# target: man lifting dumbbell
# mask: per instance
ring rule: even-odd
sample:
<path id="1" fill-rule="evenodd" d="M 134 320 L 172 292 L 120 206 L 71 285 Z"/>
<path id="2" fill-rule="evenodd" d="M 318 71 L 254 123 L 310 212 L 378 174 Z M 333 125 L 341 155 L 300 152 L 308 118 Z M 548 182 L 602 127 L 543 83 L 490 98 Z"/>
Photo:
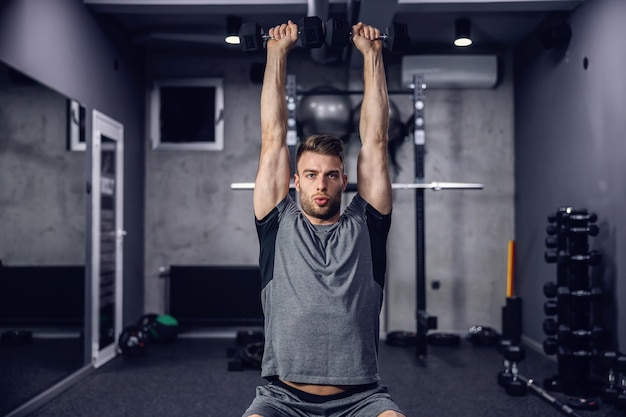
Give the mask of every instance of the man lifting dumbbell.
<path id="1" fill-rule="evenodd" d="M 325 42 L 328 47 L 335 49 L 340 49 L 348 46 L 352 38 L 351 27 L 345 19 L 331 18 L 324 25 L 318 16 L 309 16 L 301 19 L 298 25 L 299 29 L 298 36 L 302 46 L 309 49 L 322 47 Z M 272 35 L 264 32 L 258 24 L 253 22 L 249 22 L 241 25 L 239 32 L 240 47 L 244 53 L 252 53 L 260 51 L 268 40 L 272 39 Z M 382 41 L 385 47 L 394 52 L 406 50 L 410 43 L 407 24 L 394 23 L 386 29 L 386 33 L 379 33 L 378 39 Z"/>
<path id="2" fill-rule="evenodd" d="M 270 381 L 267 385 L 257 387 L 256 396 L 244 416 L 306 416 L 310 415 L 392 417 L 404 416 L 380 381 L 378 369 L 379 318 L 382 303 L 386 264 L 386 241 L 390 226 L 392 205 L 391 186 L 387 157 L 389 104 L 379 29 L 360 23 L 352 27 L 353 43 L 363 56 L 364 90 L 359 127 L 361 144 L 357 165 L 357 192 L 344 212 L 340 213 L 342 195 L 347 185 L 343 156 L 343 141 L 329 135 L 312 135 L 301 143 L 296 153 L 296 172 L 293 177 L 300 203 L 300 208 L 289 194 L 291 175 L 289 149 L 286 143 L 287 127 L 286 76 L 287 56 L 298 40 L 298 26 L 290 21 L 270 29 L 266 45 L 267 55 L 261 98 L 261 151 L 254 191 L 254 212 L 260 245 L 261 294 L 265 321 L 265 343 L 261 375 Z"/>

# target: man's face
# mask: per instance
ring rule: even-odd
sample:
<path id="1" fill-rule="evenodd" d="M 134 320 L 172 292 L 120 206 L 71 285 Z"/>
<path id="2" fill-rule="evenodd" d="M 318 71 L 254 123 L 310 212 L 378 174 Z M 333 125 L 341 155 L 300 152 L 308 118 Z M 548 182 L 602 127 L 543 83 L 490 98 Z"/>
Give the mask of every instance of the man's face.
<path id="1" fill-rule="evenodd" d="M 304 213 L 313 224 L 331 224 L 338 221 L 341 207 L 341 196 L 347 185 L 347 176 L 344 172 L 343 165 L 339 157 L 319 154 L 307 151 L 302 154 L 298 163 L 297 172 L 294 177 L 294 183 L 300 197 L 300 204 Z"/>

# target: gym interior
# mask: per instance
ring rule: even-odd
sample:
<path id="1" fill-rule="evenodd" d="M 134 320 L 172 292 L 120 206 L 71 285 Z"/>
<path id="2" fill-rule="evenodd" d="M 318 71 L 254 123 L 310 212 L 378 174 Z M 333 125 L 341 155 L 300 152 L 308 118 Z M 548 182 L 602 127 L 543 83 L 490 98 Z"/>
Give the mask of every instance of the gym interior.
<path id="1" fill-rule="evenodd" d="M 408 26 L 409 45 L 388 45 L 385 55 L 391 110 L 390 158 L 394 188 L 379 355 L 382 380 L 407 415 L 492 416 L 623 415 L 626 409 L 626 288 L 621 267 L 626 265 L 625 205 L 626 57 L 619 43 L 626 33 L 626 3 L 622 0 L 467 1 L 380 0 L 235 2 L 206 0 L 192 3 L 94 0 L 5 0 L 0 8 L 0 416 L 148 415 L 153 416 L 240 416 L 254 396 L 254 388 L 264 382 L 257 367 L 263 319 L 259 309 L 258 248 L 249 184 L 255 177 L 260 145 L 259 102 L 264 61 L 263 47 L 249 53 L 222 43 L 229 19 L 236 15 L 264 27 L 313 15 L 366 21 L 384 28 L 397 21 Z M 354 129 L 362 86 L 362 71 L 350 45 L 338 50 L 325 46 L 318 49 L 294 48 L 288 66 L 296 137 L 311 129 L 329 130 L 345 139 L 349 181 L 354 182 L 359 139 Z M 201 101 L 204 113 L 216 116 L 195 129 L 211 128 L 201 140 L 180 141 L 178 134 L 194 130 L 188 119 Z M 454 48 L 452 40 L 458 19 L 470 24 L 474 44 L 464 49 Z M 436 79 L 419 59 L 428 55 L 445 74 Z M 199 96 L 177 96 L 180 87 L 197 87 Z M 186 32 L 166 30 L 177 20 L 186 20 Z M 504 40 L 493 35 L 506 28 L 521 28 Z M 175 112 L 169 130 L 163 129 L 165 109 Z M 402 44 L 402 30 L 387 38 Z M 208 20 L 220 30 L 209 34 Z"/>

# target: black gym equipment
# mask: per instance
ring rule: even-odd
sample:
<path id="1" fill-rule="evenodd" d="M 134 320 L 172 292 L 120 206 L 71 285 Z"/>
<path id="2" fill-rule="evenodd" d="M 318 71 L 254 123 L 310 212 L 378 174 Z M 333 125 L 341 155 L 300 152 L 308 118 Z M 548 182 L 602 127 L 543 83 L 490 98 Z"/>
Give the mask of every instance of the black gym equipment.
<path id="1" fill-rule="evenodd" d="M 543 330 L 547 337 L 543 343 L 544 353 L 557 356 L 557 375 L 544 380 L 543 385 L 545 389 L 579 397 L 592 396 L 598 394 L 600 384 L 592 374 L 592 362 L 597 359 L 606 360 L 601 352 L 610 344 L 611 338 L 604 325 L 603 302 L 604 295 L 598 278 L 593 279 L 589 268 L 601 264 L 601 254 L 597 251 L 589 249 L 588 237 L 598 235 L 599 227 L 593 223 L 597 221 L 597 215 L 590 213 L 585 209 L 577 209 L 562 205 L 555 213 L 548 216 L 545 262 L 557 264 L 557 281 L 544 283 L 543 293 L 549 299 L 544 305 L 544 313 L 548 316 L 543 323 Z M 575 402 L 574 407 L 593 407 L 593 404 L 586 400 Z"/>
<path id="2" fill-rule="evenodd" d="M 264 335 L 263 331 L 257 330 L 242 330 L 237 332 L 235 341 L 237 347 L 232 347 L 227 350 L 227 357 L 229 358 L 227 366 L 228 371 L 242 371 L 246 369 L 252 369 L 257 370 L 261 369 L 262 360 L 264 351 Z"/>
<path id="3" fill-rule="evenodd" d="M 490 327 L 486 326 L 479 325 L 475 325 L 470 328 L 468 332 L 468 338 L 470 342 L 474 345 L 479 346 L 494 346 L 498 344 L 501 338 L 500 334 L 494 329 Z"/>
<path id="4" fill-rule="evenodd" d="M 179 331 L 179 324 L 177 319 L 170 315 L 165 314 L 163 315 L 158 315 L 154 313 L 148 313 L 141 316 L 136 325 L 141 328 L 148 336 L 151 342 L 162 343 L 171 343 L 177 339 Z"/>
<path id="5" fill-rule="evenodd" d="M 136 325 L 131 325 L 124 328 L 118 339 L 118 346 L 123 355 L 128 356 L 138 356 L 146 353 L 149 346 L 149 338 L 147 332 L 142 328 Z"/>
<path id="6" fill-rule="evenodd" d="M 416 342 L 416 332 L 400 331 L 392 331 L 386 334 L 385 343 L 390 346 L 406 347 L 410 347 L 415 346 Z"/>
<path id="7" fill-rule="evenodd" d="M 611 404 L 615 403 L 621 392 L 620 387 L 621 381 L 618 380 L 619 373 L 617 369 L 617 360 L 618 356 L 616 352 L 612 351 L 606 351 L 602 357 L 602 363 L 607 370 L 606 386 L 601 390 L 601 398 L 604 403 Z"/>
<path id="8" fill-rule="evenodd" d="M 527 386 L 519 377 L 519 363 L 525 359 L 525 349 L 520 345 L 509 343 L 501 343 L 498 350 L 503 356 L 505 369 L 498 376 L 498 381 L 499 385 L 504 387 L 507 394 L 513 396 L 522 396 L 526 394 Z"/>
<path id="9" fill-rule="evenodd" d="M 23 346 L 31 343 L 33 335 L 31 330 L 20 330 L 16 329 L 14 330 L 8 330 L 3 332 L 0 337 L 0 345 L 5 346 Z"/>
<path id="10" fill-rule="evenodd" d="M 325 41 L 322 20 L 316 16 L 309 16 L 301 19 L 298 25 L 299 38 L 302 46 L 306 48 L 319 48 L 324 45 Z M 266 34 L 257 23 L 243 23 L 239 31 L 240 47 L 245 53 L 252 53 L 262 50 L 265 46 L 267 40 L 272 39 L 270 35 Z"/>
<path id="11" fill-rule="evenodd" d="M 520 374 L 517 374 L 518 379 L 524 383 L 530 391 L 545 401 L 559 411 L 567 415 L 574 417 L 583 417 L 578 413 L 576 413 L 572 407 L 565 403 L 564 403 L 557 398 L 551 395 L 545 390 L 537 385 L 532 378 L 527 378 Z"/>

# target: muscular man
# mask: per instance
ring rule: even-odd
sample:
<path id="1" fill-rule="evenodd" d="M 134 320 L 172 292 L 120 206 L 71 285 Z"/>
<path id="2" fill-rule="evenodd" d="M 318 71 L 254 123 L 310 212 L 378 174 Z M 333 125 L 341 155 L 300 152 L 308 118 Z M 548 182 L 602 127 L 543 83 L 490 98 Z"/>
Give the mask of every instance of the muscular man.
<path id="1" fill-rule="evenodd" d="M 260 264 L 262 279 L 262 302 L 265 318 L 265 346 L 261 375 L 270 381 L 267 385 L 258 387 L 256 396 L 244 416 L 282 417 L 303 416 L 404 416 L 380 381 L 378 368 L 379 318 L 382 303 L 386 264 L 386 243 L 391 221 L 392 199 L 387 157 L 389 104 L 379 29 L 360 23 L 352 27 L 353 42 L 364 58 L 364 90 L 359 128 L 361 145 L 357 166 L 357 192 L 344 212 L 340 214 L 342 194 L 347 186 L 342 140 L 328 135 L 313 135 L 300 144 L 296 157 L 295 186 L 299 196 L 300 208 L 290 197 L 290 157 L 286 143 L 287 117 L 285 84 L 287 55 L 298 39 L 298 26 L 291 21 L 270 29 L 267 45 L 267 59 L 261 97 L 262 145 L 254 192 L 254 211 L 260 245 Z"/>

